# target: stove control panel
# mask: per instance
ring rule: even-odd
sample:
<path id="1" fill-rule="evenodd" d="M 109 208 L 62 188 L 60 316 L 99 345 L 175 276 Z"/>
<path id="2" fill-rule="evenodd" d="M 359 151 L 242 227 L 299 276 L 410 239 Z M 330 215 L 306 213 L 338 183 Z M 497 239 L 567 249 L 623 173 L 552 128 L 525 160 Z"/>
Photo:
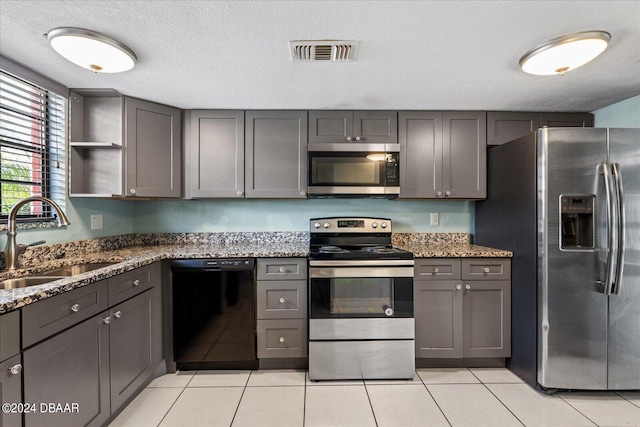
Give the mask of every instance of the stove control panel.
<path id="1" fill-rule="evenodd" d="M 371 233 L 375 232 L 382 233 L 391 233 L 391 220 L 387 218 L 365 218 L 359 217 L 355 218 L 347 217 L 335 217 L 331 218 L 315 218 L 310 220 L 310 232 L 315 233 L 320 233 L 324 232 L 333 233 Z"/>

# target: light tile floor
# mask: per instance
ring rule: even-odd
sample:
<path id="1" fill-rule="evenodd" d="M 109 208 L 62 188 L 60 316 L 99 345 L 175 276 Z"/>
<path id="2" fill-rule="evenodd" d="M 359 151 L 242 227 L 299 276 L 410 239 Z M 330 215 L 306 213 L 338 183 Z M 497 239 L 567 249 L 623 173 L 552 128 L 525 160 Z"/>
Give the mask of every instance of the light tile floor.
<path id="1" fill-rule="evenodd" d="M 502 426 L 543 426 L 560 427 L 583 426 L 640 426 L 640 392 L 558 393 L 550 396 L 536 391 L 506 369 L 418 369 L 411 381 L 369 381 L 311 382 L 305 371 L 291 370 L 267 371 L 192 371 L 165 375 L 156 379 L 112 422 L 110 426 L 166 426 L 283 427 L 376 426 L 380 427 L 445 426 L 497 427 Z"/>

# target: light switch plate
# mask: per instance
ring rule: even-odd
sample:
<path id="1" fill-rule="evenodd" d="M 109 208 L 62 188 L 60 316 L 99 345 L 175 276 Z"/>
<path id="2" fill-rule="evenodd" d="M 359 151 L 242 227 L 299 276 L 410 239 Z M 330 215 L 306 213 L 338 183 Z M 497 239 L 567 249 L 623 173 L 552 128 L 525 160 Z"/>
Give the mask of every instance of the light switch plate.
<path id="1" fill-rule="evenodd" d="M 91 215 L 91 230 L 95 230 L 104 228 L 103 227 L 103 219 L 102 214 L 99 214 L 95 215 Z"/>
<path id="2" fill-rule="evenodd" d="M 437 213 L 431 213 L 430 216 L 430 225 L 435 225 L 435 226 L 439 225 L 439 213 L 435 212 Z"/>

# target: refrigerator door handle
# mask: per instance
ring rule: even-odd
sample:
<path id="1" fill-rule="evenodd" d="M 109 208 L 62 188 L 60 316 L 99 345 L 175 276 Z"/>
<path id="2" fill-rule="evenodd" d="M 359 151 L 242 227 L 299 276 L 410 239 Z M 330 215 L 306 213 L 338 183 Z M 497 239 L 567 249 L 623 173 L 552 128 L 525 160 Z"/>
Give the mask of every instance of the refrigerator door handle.
<path id="1" fill-rule="evenodd" d="M 617 255 L 614 281 L 613 281 L 611 293 L 615 295 L 619 295 L 621 288 L 621 284 L 623 272 L 625 253 L 625 216 L 623 198 L 623 190 L 622 177 L 619 163 L 612 163 L 611 168 L 616 188 L 615 188 L 617 215 L 616 225 L 617 239 Z"/>
<path id="2" fill-rule="evenodd" d="M 610 164 L 605 163 L 600 165 L 604 176 L 606 200 L 607 236 L 607 254 L 606 271 L 603 295 L 610 295 L 612 290 L 613 284 L 615 277 L 614 256 L 614 243 L 615 245 L 614 229 L 613 225 L 615 212 L 612 197 L 613 193 L 612 186 L 612 174 Z"/>

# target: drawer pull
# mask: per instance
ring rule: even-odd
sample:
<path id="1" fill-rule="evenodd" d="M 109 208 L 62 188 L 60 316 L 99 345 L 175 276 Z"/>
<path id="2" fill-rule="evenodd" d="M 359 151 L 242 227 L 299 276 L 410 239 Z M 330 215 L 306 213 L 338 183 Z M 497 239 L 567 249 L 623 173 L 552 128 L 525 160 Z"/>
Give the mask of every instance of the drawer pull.
<path id="1" fill-rule="evenodd" d="M 284 343 L 285 342 L 285 338 L 284 337 L 280 337 L 279 340 L 280 343 Z"/>
<path id="2" fill-rule="evenodd" d="M 286 272 L 286 268 L 284 267 L 280 267 L 279 271 L 281 272 L 279 273 L 284 273 Z"/>
<path id="3" fill-rule="evenodd" d="M 111 317 L 109 316 L 103 319 L 103 323 L 107 324 L 111 323 Z"/>
<path id="4" fill-rule="evenodd" d="M 438 267 L 434 267 L 433 270 L 433 274 L 435 274 L 439 273 L 439 269 Z"/>
<path id="5" fill-rule="evenodd" d="M 119 310 L 115 312 L 114 315 L 116 318 L 120 318 L 122 314 L 121 315 L 121 310 L 120 312 Z"/>
<path id="6" fill-rule="evenodd" d="M 8 369 L 11 375 L 19 375 L 22 370 L 22 366 L 21 364 L 17 364 L 15 365 L 8 368 L 10 369 Z"/>
<path id="7" fill-rule="evenodd" d="M 490 268 L 488 267 L 484 267 L 483 269 L 484 273 L 488 273 L 490 272 Z"/>
<path id="8" fill-rule="evenodd" d="M 284 298 L 280 298 L 279 301 L 282 305 L 283 304 L 285 303 L 285 299 Z"/>
<path id="9" fill-rule="evenodd" d="M 135 287 L 139 286 L 140 282 L 139 279 L 136 279 L 132 282 L 133 286 L 137 286 Z"/>
<path id="10" fill-rule="evenodd" d="M 70 311 L 74 312 L 78 312 L 80 308 L 79 304 L 76 303 L 71 306 L 70 307 Z"/>
<path id="11" fill-rule="evenodd" d="M 468 284 L 466 284 L 465 287 L 466 290 L 470 290 L 471 288 L 472 287 Z"/>
<path id="12" fill-rule="evenodd" d="M 462 288 L 463 287 L 459 284 L 455 286 L 457 287 L 456 288 L 457 290 L 461 290 Z"/>

